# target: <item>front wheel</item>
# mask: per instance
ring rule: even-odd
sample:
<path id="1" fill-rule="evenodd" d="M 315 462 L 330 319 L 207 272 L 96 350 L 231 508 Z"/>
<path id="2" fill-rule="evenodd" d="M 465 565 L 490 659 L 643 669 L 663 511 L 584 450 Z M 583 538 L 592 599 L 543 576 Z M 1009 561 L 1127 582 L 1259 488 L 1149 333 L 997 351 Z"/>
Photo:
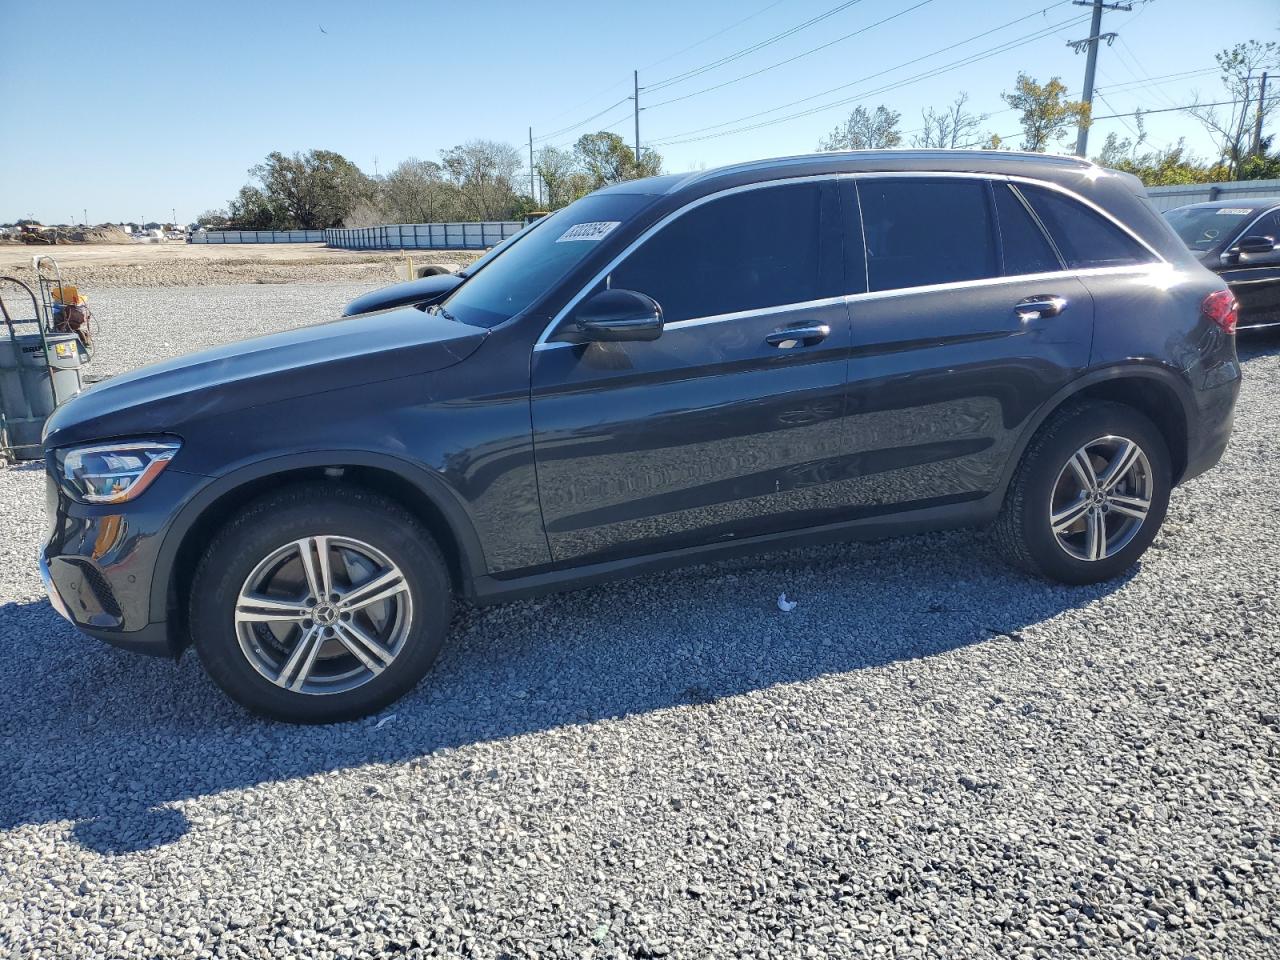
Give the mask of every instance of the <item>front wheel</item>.
<path id="1" fill-rule="evenodd" d="M 196 652 L 209 675 L 228 695 L 255 712 L 291 722 L 327 722 L 352 719 L 375 712 L 410 690 L 435 660 L 450 622 L 451 584 L 445 563 L 429 534 L 398 503 L 358 489 L 298 487 L 270 495 L 250 505 L 218 533 L 197 569 L 191 592 L 190 625 Z"/>
<path id="2" fill-rule="evenodd" d="M 996 538 L 1012 561 L 1033 573 L 1066 583 L 1083 584 L 1109 580 L 1131 567 L 1153 541 L 1167 512 L 1171 483 L 1170 457 L 1163 435 L 1147 417 L 1125 405 L 1099 401 L 1080 404 L 1053 416 L 1034 437 L 1015 473 L 995 529 Z"/>

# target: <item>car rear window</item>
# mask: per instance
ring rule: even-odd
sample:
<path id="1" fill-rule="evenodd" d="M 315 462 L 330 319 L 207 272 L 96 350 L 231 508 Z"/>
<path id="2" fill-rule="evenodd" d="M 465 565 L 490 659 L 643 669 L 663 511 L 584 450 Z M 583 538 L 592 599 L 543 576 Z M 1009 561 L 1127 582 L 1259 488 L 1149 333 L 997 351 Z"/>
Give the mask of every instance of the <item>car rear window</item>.
<path id="1" fill-rule="evenodd" d="M 1142 264 L 1153 261 L 1153 255 L 1137 241 L 1106 218 L 1078 201 L 1057 191 L 1031 184 L 1018 184 L 1016 189 L 1024 196 L 1047 230 L 1068 265 L 1075 269 Z"/>
<path id="2" fill-rule="evenodd" d="M 1062 269 L 1062 264 L 1040 226 L 1008 183 L 995 183 L 994 188 L 998 220 L 1000 226 L 1005 275 L 1012 276 L 1058 271 Z"/>
<path id="3" fill-rule="evenodd" d="M 994 277 L 1001 274 L 986 184 L 982 180 L 905 178 L 865 178 L 857 182 L 866 247 L 869 287 L 872 292 Z"/>

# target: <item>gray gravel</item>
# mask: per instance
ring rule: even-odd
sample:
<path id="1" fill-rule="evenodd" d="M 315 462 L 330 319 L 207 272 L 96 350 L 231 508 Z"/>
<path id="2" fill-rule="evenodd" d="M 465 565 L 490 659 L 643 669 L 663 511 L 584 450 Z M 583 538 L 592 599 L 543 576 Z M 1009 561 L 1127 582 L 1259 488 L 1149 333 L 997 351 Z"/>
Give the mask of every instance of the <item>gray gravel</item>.
<path id="1" fill-rule="evenodd" d="M 1233 443 L 1220 469 L 1176 491 L 1165 530 L 1131 579 L 1097 588 L 1052 587 L 1009 571 L 982 534 L 965 532 L 778 554 L 460 614 L 454 638 L 430 680 L 381 718 L 327 728 L 294 728 L 253 720 L 222 698 L 188 656 L 178 666 L 117 652 L 75 634 L 45 605 L 32 559 L 42 528 L 42 475 L 30 467 L 0 473 L 0 956 L 25 957 L 674 957 L 771 956 L 970 957 L 1127 956 L 1222 958 L 1280 957 L 1277 778 L 1280 761 L 1280 453 L 1280 338 L 1245 342 L 1246 382 Z M 328 312 L 360 288 L 294 285 L 101 292 L 93 301 L 107 321 L 101 373 L 180 351 L 175 318 L 193 314 L 209 340 L 228 339 Z M 783 590 L 799 606 L 783 614 L 775 602 Z"/>

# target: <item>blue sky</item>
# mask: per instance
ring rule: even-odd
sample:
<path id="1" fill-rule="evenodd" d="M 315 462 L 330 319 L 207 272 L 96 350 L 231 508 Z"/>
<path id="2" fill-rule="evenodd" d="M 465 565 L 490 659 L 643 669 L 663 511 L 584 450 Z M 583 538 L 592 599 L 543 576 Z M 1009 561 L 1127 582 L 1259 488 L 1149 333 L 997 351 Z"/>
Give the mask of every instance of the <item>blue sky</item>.
<path id="1" fill-rule="evenodd" d="M 772 37 L 841 5 L 837 0 L 687 0 L 446 3 L 405 0 L 181 3 L 0 0 L 0 114 L 6 134 L 0 157 L 0 222 L 30 215 L 49 222 L 80 220 L 85 207 L 91 220 L 168 220 L 172 208 L 183 222 L 226 202 L 246 180 L 246 170 L 271 150 L 333 149 L 372 174 L 411 156 L 432 160 L 453 144 L 482 136 L 524 146 L 530 124 L 539 138 L 603 111 L 599 119 L 537 143 L 569 143 L 581 133 L 609 125 L 631 140 L 630 101 L 632 69 L 640 69 L 642 143 L 656 145 L 671 172 L 746 159 L 808 151 L 858 103 L 887 105 L 903 113 L 903 129 L 917 128 L 921 109 L 968 91 L 973 109 L 991 115 L 983 129 L 1017 136 L 1017 119 L 998 98 L 1022 69 L 1043 80 L 1057 73 L 1077 93 L 1085 64 L 1064 43 L 1087 35 L 1087 22 L 1048 29 L 1089 14 L 1084 8 L 1048 0 L 858 0 L 823 20 L 719 66 L 649 90 Z M 1136 0 L 1132 12 L 1106 13 L 1103 30 L 1117 30 L 1122 40 L 1100 52 L 1096 115 L 1223 98 L 1214 73 L 1160 78 L 1212 68 L 1214 51 L 1251 37 L 1280 40 L 1280 5 L 1274 0 Z M 1177 112 L 1149 117 L 1150 140 L 1160 144 L 1184 136 L 1202 154 L 1210 145 L 1197 123 Z M 903 84 L 912 77 L 1044 30 L 1045 36 L 931 77 Z M 1123 125 L 1104 119 L 1093 128 L 1091 147 Z M 826 109 L 768 126 L 740 129 L 816 107 Z M 988 30 L 995 32 L 936 56 L 929 54 Z"/>

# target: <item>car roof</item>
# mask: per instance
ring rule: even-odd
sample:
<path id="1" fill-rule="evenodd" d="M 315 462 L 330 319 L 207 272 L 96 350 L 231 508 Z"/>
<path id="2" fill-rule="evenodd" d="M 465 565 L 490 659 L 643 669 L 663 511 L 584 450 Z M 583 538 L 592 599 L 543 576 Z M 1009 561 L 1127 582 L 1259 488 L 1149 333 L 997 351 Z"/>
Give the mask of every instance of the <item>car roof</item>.
<path id="1" fill-rule="evenodd" d="M 1091 162 L 1078 157 L 1014 151 L 936 150 L 870 150 L 834 151 L 742 162 L 705 170 L 679 174 L 668 174 L 624 182 L 601 189 L 599 193 L 655 195 L 670 194 L 712 182 L 727 180 L 740 181 L 837 173 L 880 172 L 967 172 L 1037 176 L 1047 172 L 1103 170 Z"/>

